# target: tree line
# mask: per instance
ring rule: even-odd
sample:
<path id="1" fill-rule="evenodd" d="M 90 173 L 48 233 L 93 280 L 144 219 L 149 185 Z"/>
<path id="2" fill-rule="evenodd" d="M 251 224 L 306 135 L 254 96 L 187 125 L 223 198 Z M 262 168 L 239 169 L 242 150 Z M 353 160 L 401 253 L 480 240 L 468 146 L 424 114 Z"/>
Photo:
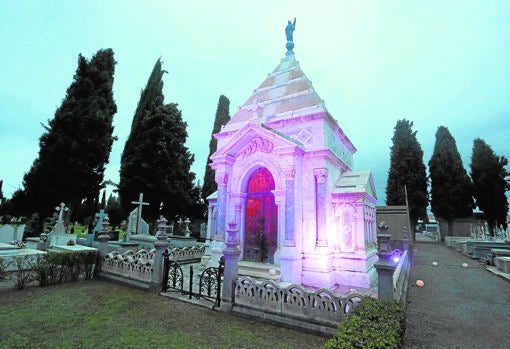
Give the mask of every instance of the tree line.
<path id="1" fill-rule="evenodd" d="M 392 141 L 389 170 L 386 191 L 386 205 L 404 205 L 408 202 L 411 224 L 414 228 L 419 220 L 428 221 L 427 214 L 427 207 L 430 203 L 432 213 L 438 218 L 445 220 L 448 224 L 448 235 L 453 234 L 453 221 L 457 218 L 470 217 L 477 206 L 483 213 L 488 224 L 489 233 L 493 235 L 496 228 L 507 229 L 507 216 L 509 207 L 506 192 L 510 190 L 509 173 L 506 169 L 509 160 L 503 156 L 496 155 L 490 146 L 483 140 L 479 138 L 474 140 L 470 166 L 471 171 L 469 175 L 464 167 L 454 138 L 446 127 L 439 126 L 435 135 L 435 143 L 432 156 L 428 163 L 430 173 L 427 177 L 421 146 L 416 137 L 417 131 L 412 130 L 413 122 L 405 119 L 397 120 Z M 430 180 L 430 194 L 427 188 Z"/>
<path id="2" fill-rule="evenodd" d="M 24 175 L 22 185 L 8 201 L 3 198 L 0 180 L 0 215 L 7 214 L 15 216 L 36 217 L 39 221 L 34 228 L 38 235 L 41 231 L 43 223 L 38 217 L 51 217 L 57 204 L 64 202 L 70 209 L 69 221 L 92 222 L 96 211 L 103 207 L 109 212 L 111 223 L 117 226 L 135 206 L 130 203 L 142 192 L 148 205 L 142 214 L 149 221 L 154 221 L 161 215 L 172 218 L 179 214 L 192 218 L 204 218 L 206 211 L 205 198 L 216 190 L 213 176 L 207 169 L 203 188 L 195 183 L 196 175 L 189 170 L 195 158 L 185 145 L 188 135 L 181 111 L 176 103 L 165 103 L 163 92 L 163 77 L 165 73 L 160 58 L 156 61 L 145 87 L 142 91 L 132 122 L 131 129 L 122 153 L 119 184 L 104 180 L 105 167 L 108 162 L 113 142 L 117 140 L 113 133 L 113 118 L 118 110 L 113 95 L 113 86 L 116 61 L 112 49 L 101 49 L 89 60 L 80 54 L 78 58 L 78 67 L 61 105 L 56 110 L 53 118 L 42 125 L 44 131 L 39 140 L 39 152 L 31 167 Z M 220 96 L 213 133 L 218 132 L 221 125 L 229 121 L 229 100 L 224 96 Z M 105 188 L 109 183 L 114 189 L 107 202 Z M 211 144 L 216 141 L 211 135 Z"/>

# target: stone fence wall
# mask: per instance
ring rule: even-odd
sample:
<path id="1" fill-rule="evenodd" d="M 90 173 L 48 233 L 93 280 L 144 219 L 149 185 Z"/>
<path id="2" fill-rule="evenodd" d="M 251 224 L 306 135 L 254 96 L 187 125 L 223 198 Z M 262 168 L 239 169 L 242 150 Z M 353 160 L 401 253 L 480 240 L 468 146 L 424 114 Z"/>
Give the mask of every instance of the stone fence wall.
<path id="1" fill-rule="evenodd" d="M 156 249 L 142 249 L 136 252 L 129 250 L 120 252 L 116 251 L 107 253 L 102 257 L 100 269 L 100 275 L 104 277 L 110 277 L 130 284 L 134 284 L 143 288 L 149 287 L 153 277 L 155 254 Z M 200 245 L 198 246 L 168 249 L 169 259 L 181 263 L 190 262 L 198 260 L 205 254 L 205 246 Z"/>
<path id="2" fill-rule="evenodd" d="M 395 300 L 401 301 L 405 301 L 407 297 L 407 289 L 409 280 L 410 270 L 411 265 L 408 251 L 406 249 L 400 259 L 399 263 L 396 268 L 393 275 L 393 296 Z"/>
<path id="3" fill-rule="evenodd" d="M 201 244 L 202 245 L 197 245 L 190 247 L 168 249 L 169 253 L 169 259 L 175 261 L 180 262 L 195 261 L 200 260 L 205 253 L 205 245 Z"/>
<path id="4" fill-rule="evenodd" d="M 115 275 L 138 281 L 149 283 L 151 281 L 153 268 L 155 249 L 150 250 L 150 251 L 143 249 L 136 252 L 129 250 L 122 253 L 116 251 L 108 253 L 105 255 L 101 264 L 101 272 Z"/>
<path id="5" fill-rule="evenodd" d="M 346 297 L 337 296 L 327 289 L 320 289 L 316 291 L 306 291 L 302 286 L 294 284 L 283 287 L 270 280 L 258 282 L 248 277 L 243 277 L 235 280 L 232 311 L 244 314 L 272 320 L 286 325 L 300 328 L 304 330 L 323 333 L 330 336 L 335 333 L 339 324 L 345 317 L 361 300 L 363 296 L 359 294 L 351 294 Z"/>

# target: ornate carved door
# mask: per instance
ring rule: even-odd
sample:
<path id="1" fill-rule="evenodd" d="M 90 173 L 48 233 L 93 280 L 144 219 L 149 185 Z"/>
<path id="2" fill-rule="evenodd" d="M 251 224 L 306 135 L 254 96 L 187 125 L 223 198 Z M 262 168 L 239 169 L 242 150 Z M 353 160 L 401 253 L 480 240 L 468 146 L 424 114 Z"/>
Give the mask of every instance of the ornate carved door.
<path id="1" fill-rule="evenodd" d="M 270 172 L 265 168 L 260 168 L 251 177 L 248 183 L 247 192 L 244 247 L 244 260 L 258 261 L 268 263 L 274 263 L 274 254 L 277 248 L 277 206 L 275 205 L 274 194 L 270 191 L 275 189 L 274 180 Z"/>

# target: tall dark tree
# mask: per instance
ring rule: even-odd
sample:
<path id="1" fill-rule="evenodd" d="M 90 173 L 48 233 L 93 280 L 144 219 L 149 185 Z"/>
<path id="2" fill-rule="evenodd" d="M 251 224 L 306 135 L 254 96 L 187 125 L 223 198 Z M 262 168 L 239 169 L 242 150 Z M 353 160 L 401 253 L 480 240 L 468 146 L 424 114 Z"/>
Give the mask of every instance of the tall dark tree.
<path id="1" fill-rule="evenodd" d="M 505 193 L 510 190 L 510 184 L 507 178 L 510 174 L 505 168 L 508 164 L 508 159 L 503 156 L 496 155 L 490 146 L 483 140 L 478 138 L 474 140 L 473 152 L 471 159 L 471 176 L 474 186 L 474 195 L 477 205 L 485 214 L 490 234 L 494 236 L 494 228 L 501 227 L 504 229 L 508 228 L 506 219 L 509 208 L 508 200 Z"/>
<path id="2" fill-rule="evenodd" d="M 386 205 L 406 205 L 405 187 L 407 190 L 407 196 L 409 207 L 409 213 L 412 227 L 409 228 L 413 232 L 419 218 L 426 220 L 427 218 L 426 208 L 428 204 L 428 196 L 426 170 L 423 161 L 423 152 L 419 143 L 416 137 L 416 131 L 412 131 L 413 122 L 405 119 L 397 121 L 392 139 L 393 144 L 391 148 L 390 165 L 386 189 Z"/>
<path id="3" fill-rule="evenodd" d="M 473 204 L 472 193 L 473 193 L 471 181 L 463 165 L 461 157 L 457 149 L 455 140 L 446 127 L 440 126 L 436 133 L 436 139 L 433 154 L 429 162 L 429 168 L 431 183 L 431 207 L 432 211 L 437 218 L 441 218 L 447 221 L 448 225 L 448 235 L 453 235 L 453 222 L 455 218 L 469 217 L 472 213 Z M 444 235 L 442 235 L 440 240 L 444 241 Z"/>
<path id="4" fill-rule="evenodd" d="M 142 92 L 133 120 L 131 131 L 122 154 L 120 175 L 119 192 L 121 202 L 125 212 L 135 207 L 130 202 L 138 197 L 139 193 L 144 193 L 144 200 L 150 204 L 143 209 L 145 219 L 154 220 L 162 213 L 171 218 L 177 214 L 185 214 L 192 201 L 191 195 L 195 174 L 189 171 L 194 158 L 185 145 L 187 137 L 186 124 L 182 119 L 181 112 L 174 103 L 164 104 L 164 97 L 162 91 L 163 83 L 162 79 L 164 72 L 161 68 L 161 63 L 158 59 L 150 76 L 146 87 Z"/>
<path id="5" fill-rule="evenodd" d="M 206 198 L 217 190 L 217 184 L 215 180 L 214 172 L 210 166 L 210 157 L 217 149 L 217 140 L 213 135 L 221 131 L 221 126 L 227 124 L 230 119 L 229 110 L 229 106 L 230 102 L 228 98 L 223 95 L 222 94 L 219 98 L 215 119 L 212 132 L 211 139 L 209 145 L 209 150 L 210 150 L 205 170 L 204 181 L 202 189 L 202 197 L 205 201 Z"/>
<path id="6" fill-rule="evenodd" d="M 112 91 L 115 62 L 112 49 L 105 49 L 97 52 L 90 61 L 79 54 L 77 71 L 61 105 L 56 111 L 53 119 L 48 121 L 48 126 L 42 125 L 46 130 L 40 139 L 40 148 L 38 157 L 34 162 L 29 172 L 25 174 L 23 182 L 24 189 L 17 193 L 21 202 L 28 203 L 30 212 L 39 212 L 43 218 L 53 211 L 56 204 L 64 201 L 73 210 L 83 199 L 96 197 L 102 185 L 105 169 L 114 139 L 112 121 L 117 109 Z"/>
<path id="7" fill-rule="evenodd" d="M 111 193 L 107 201 L 106 208 L 107 209 L 105 209 L 108 214 L 109 219 L 112 226 L 112 227 L 116 227 L 119 226 L 123 219 L 122 211 L 121 206 L 120 199 L 112 194 Z"/>

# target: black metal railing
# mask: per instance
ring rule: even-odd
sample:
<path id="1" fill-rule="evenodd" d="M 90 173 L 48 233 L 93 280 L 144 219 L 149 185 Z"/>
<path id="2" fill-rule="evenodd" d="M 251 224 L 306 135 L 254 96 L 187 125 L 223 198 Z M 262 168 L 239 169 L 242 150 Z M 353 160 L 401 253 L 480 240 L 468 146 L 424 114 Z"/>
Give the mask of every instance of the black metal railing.
<path id="1" fill-rule="evenodd" d="M 182 296 L 187 296 L 190 300 L 194 298 L 198 300 L 202 299 L 213 302 L 213 309 L 220 306 L 221 298 L 221 286 L 224 269 L 224 257 L 221 257 L 218 267 L 210 267 L 205 269 L 200 275 L 198 285 L 198 292 L 194 292 L 194 274 L 193 265 L 189 265 L 189 271 L 188 288 L 185 290 L 185 278 L 181 265 L 175 261 L 171 260 L 167 249 L 164 254 L 164 270 L 162 286 L 162 292 L 179 292 Z"/>

